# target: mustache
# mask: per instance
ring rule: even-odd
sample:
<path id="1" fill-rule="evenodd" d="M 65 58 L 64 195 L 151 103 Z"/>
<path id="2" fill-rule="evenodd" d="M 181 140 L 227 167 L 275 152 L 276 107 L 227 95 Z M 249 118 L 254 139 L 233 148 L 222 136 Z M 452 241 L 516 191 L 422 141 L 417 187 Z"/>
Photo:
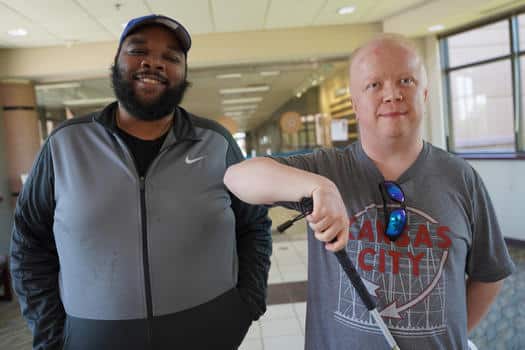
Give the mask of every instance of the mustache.
<path id="1" fill-rule="evenodd" d="M 139 79 L 143 77 L 152 78 L 157 80 L 165 84 L 169 81 L 166 75 L 160 72 L 149 69 L 142 69 L 132 74 L 132 78 L 135 79 Z"/>

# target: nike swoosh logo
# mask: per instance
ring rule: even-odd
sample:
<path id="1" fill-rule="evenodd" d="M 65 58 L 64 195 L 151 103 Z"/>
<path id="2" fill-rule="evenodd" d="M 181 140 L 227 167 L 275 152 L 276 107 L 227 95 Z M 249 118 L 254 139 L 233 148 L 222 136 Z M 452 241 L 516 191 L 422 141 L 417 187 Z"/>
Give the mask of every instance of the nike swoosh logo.
<path id="1" fill-rule="evenodd" d="M 203 156 L 192 159 L 189 158 L 189 156 L 186 156 L 185 161 L 186 164 L 192 164 L 201 160 L 205 158 L 207 156 Z"/>

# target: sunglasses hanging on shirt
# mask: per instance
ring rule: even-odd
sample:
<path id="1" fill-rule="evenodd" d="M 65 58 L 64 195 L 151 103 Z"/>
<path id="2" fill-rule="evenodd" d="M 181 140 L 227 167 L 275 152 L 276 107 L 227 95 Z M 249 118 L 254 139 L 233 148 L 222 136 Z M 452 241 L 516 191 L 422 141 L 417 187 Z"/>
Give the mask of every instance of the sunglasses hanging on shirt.
<path id="1" fill-rule="evenodd" d="M 382 198 L 383 206 L 385 234 L 391 241 L 395 241 L 403 232 L 407 223 L 407 213 L 405 201 L 405 196 L 399 184 L 393 181 L 385 181 L 379 184 L 379 188 Z M 389 206 L 388 201 L 393 202 L 398 205 L 395 207 Z"/>

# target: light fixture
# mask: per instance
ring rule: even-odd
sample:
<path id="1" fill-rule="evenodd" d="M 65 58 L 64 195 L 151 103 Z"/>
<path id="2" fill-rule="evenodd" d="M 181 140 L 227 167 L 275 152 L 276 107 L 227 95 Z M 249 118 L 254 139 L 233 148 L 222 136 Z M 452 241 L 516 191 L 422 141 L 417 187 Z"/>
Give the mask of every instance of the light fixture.
<path id="1" fill-rule="evenodd" d="M 340 15 L 344 15 L 352 13 L 355 11 L 355 6 L 344 6 L 346 7 L 339 8 L 337 12 Z"/>
<path id="2" fill-rule="evenodd" d="M 226 112 L 231 111 L 252 110 L 256 110 L 258 106 L 255 104 L 251 104 L 247 105 L 230 106 L 226 106 L 222 109 Z"/>
<path id="3" fill-rule="evenodd" d="M 71 100 L 66 100 L 62 103 L 66 106 L 91 106 L 104 105 L 115 101 L 115 98 L 111 97 L 112 98 L 98 98 Z"/>
<path id="4" fill-rule="evenodd" d="M 19 37 L 20 36 L 25 36 L 29 33 L 28 32 L 26 29 L 22 28 L 18 28 L 9 30 L 8 31 L 7 33 L 11 36 Z"/>
<path id="5" fill-rule="evenodd" d="M 68 82 L 64 83 L 58 83 L 46 84 L 36 85 L 35 88 L 36 90 L 43 91 L 59 89 L 71 89 L 78 88 L 82 85 L 78 82 Z"/>
<path id="6" fill-rule="evenodd" d="M 219 90 L 220 94 L 226 95 L 229 94 L 247 93 L 256 92 L 262 92 L 269 91 L 270 87 L 267 85 L 259 85 L 261 86 L 256 86 L 237 88 L 227 88 L 221 89 Z"/>
<path id="7" fill-rule="evenodd" d="M 219 79 L 230 79 L 241 78 L 242 76 L 242 74 L 240 73 L 231 73 L 227 74 L 222 74 L 216 75 L 216 78 Z"/>
<path id="8" fill-rule="evenodd" d="M 246 98 L 241 98 L 225 100 L 222 101 L 222 104 L 232 104 L 251 103 L 263 101 L 261 100 L 264 98 L 260 97 L 248 97 Z"/>
<path id="9" fill-rule="evenodd" d="M 430 27 L 428 27 L 428 31 L 433 32 L 440 31 L 444 29 L 445 28 L 444 25 L 440 24 L 436 24 L 438 25 L 434 25 Z"/>
<path id="10" fill-rule="evenodd" d="M 225 114 L 228 116 L 233 117 L 237 117 L 246 116 L 248 115 L 247 112 L 243 111 L 237 111 L 231 112 L 232 111 L 224 113 Z"/>
<path id="11" fill-rule="evenodd" d="M 261 70 L 260 75 L 266 77 L 271 76 L 275 76 L 280 75 L 280 71 L 262 71 Z"/>

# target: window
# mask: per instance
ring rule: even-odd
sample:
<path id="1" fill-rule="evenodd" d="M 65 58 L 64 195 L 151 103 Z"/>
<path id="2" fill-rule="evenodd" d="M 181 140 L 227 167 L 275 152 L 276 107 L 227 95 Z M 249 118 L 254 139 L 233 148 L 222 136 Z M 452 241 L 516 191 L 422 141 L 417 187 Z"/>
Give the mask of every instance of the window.
<path id="1" fill-rule="evenodd" d="M 458 153 L 486 153 L 512 155 L 523 154 L 524 136 L 524 121 L 521 107 L 525 101 L 525 96 L 522 92 L 525 82 L 525 15 L 512 16 L 462 32 L 452 34 L 442 38 L 440 42 L 445 81 L 447 112 L 448 110 L 447 145 L 449 150 Z"/>
<path id="2" fill-rule="evenodd" d="M 493 63 L 456 70 L 450 73 L 450 84 L 452 115 L 452 125 L 454 129 L 454 142 L 455 150 L 459 152 L 466 152 L 488 150 L 499 152 L 515 152 L 514 137 L 511 67 L 508 61 L 498 61 Z M 493 79 L 498 76 L 502 79 Z"/>

